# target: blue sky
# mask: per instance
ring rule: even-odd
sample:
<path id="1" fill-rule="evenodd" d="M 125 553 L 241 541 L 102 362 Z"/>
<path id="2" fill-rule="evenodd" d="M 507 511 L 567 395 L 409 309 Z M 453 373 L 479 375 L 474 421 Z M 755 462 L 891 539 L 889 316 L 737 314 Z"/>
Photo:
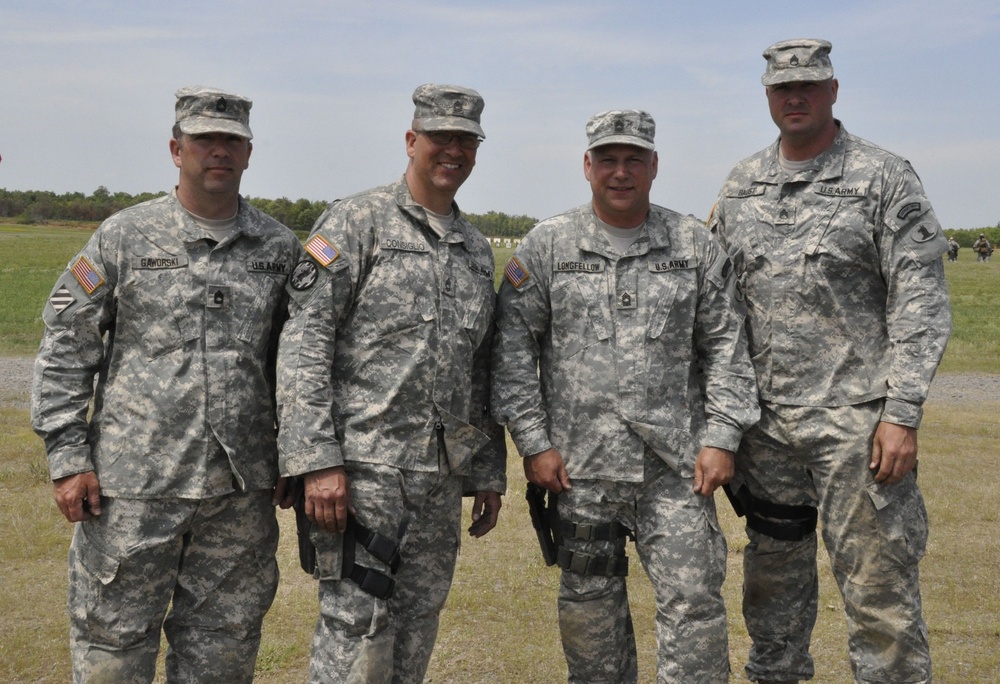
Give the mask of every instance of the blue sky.
<path id="1" fill-rule="evenodd" d="M 589 200 L 582 167 L 586 118 L 608 108 L 641 108 L 656 119 L 660 169 L 651 197 L 655 203 L 705 218 L 725 176 L 736 162 L 772 142 L 776 135 L 759 80 L 765 64 L 760 52 L 772 42 L 795 37 L 822 37 L 833 42 L 832 58 L 841 89 L 834 112 L 847 129 L 912 161 L 945 228 L 978 227 L 1000 223 L 1000 78 L 1000 4 L 993 0 L 878 0 L 814 3 L 777 1 L 615 2 L 522 0 L 251 1 L 151 2 L 0 0 L 0 59 L 4 100 L 0 110 L 0 188 L 92 193 L 99 186 L 132 193 L 170 189 L 178 176 L 167 151 L 177 87 L 210 84 L 253 99 L 254 154 L 242 184 L 244 195 L 332 200 L 397 178 L 405 168 L 404 134 L 412 115 L 411 91 L 422 82 L 456 83 L 477 89 L 487 99 L 482 123 L 487 135 L 474 173 L 457 197 L 463 210 L 479 213 L 493 210 L 544 218 Z"/>

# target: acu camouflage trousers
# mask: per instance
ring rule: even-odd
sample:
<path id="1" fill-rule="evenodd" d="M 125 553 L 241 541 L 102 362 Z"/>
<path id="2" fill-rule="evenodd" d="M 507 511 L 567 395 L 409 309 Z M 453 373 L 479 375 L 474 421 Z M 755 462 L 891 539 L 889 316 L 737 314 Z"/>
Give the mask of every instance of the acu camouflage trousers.
<path id="1" fill-rule="evenodd" d="M 717 519 L 714 499 L 693 493 L 691 479 L 681 477 L 648 449 L 644 459 L 644 483 L 574 479 L 571 490 L 559 495 L 558 510 L 562 520 L 597 525 L 618 521 L 635 532 L 637 553 L 653 587 L 656 602 L 657 680 L 659 684 L 716 684 L 729 682 L 728 637 L 725 606 L 721 591 L 725 577 L 727 545 Z M 562 570 L 558 600 L 560 630 L 571 684 L 629 684 L 637 681 L 637 659 L 625 577 L 586 575 Z M 623 552 L 625 537 L 614 542 L 564 539 L 564 547 L 586 555 L 607 556 Z"/>
<path id="2" fill-rule="evenodd" d="M 439 617 L 451 586 L 460 540 L 462 485 L 461 477 L 431 472 L 416 472 L 387 466 L 350 462 L 345 465 L 357 520 L 362 525 L 397 542 L 401 557 L 392 597 L 386 601 L 367 594 L 351 579 L 341 579 L 343 535 L 331 535 L 313 526 L 311 533 L 317 552 L 320 615 L 314 632 L 309 681 L 315 684 L 419 684 L 424 679 L 438 631 Z M 390 568 L 359 545 L 355 547 L 356 564 L 390 575 Z"/>
<path id="3" fill-rule="evenodd" d="M 263 619 L 273 600 L 278 582 L 276 556 L 278 528 L 270 490 L 231 494 L 204 500 L 103 498 L 101 515 L 77 524 L 69 555 L 69 601 L 71 650 L 74 683 L 140 684 L 154 680 L 162 624 L 169 646 L 165 660 L 168 683 L 252 682 Z"/>
<path id="4" fill-rule="evenodd" d="M 755 497 L 774 503 L 818 506 L 819 526 L 846 609 L 850 657 L 854 680 L 860 684 L 930 682 L 931 670 L 927 628 L 922 616 L 917 564 L 925 552 L 928 530 L 926 509 L 913 471 L 896 485 L 877 485 L 869 468 L 873 437 L 881 415 L 882 399 L 852 407 L 800 407 L 763 404 L 761 421 L 746 433 L 739 451 L 734 486 L 744 483 Z M 747 529 L 750 542 L 744 552 L 744 616 L 752 642 L 746 673 L 751 680 L 805 680 L 815 674 L 809 648 L 818 603 L 817 536 L 815 532 L 800 541 L 781 541 Z"/>

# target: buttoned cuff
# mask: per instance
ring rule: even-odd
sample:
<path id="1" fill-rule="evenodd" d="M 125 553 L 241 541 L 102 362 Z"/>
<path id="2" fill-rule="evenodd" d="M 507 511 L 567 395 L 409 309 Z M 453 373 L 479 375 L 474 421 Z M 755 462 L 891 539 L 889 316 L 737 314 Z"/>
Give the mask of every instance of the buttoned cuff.
<path id="1" fill-rule="evenodd" d="M 712 447 L 727 450 L 735 453 L 737 450 L 741 441 L 743 433 L 740 429 L 720 423 L 709 422 L 707 426 L 705 443 L 702 446 Z"/>
<path id="2" fill-rule="evenodd" d="M 519 453 L 523 457 L 531 456 L 551 448 L 553 448 L 546 429 L 539 427 L 517 432 L 518 433 L 511 432 L 511 437 Z"/>
<path id="3" fill-rule="evenodd" d="M 77 474 L 94 471 L 89 445 L 84 445 L 58 451 L 48 455 L 48 462 L 50 479 L 54 481 Z"/>
<path id="4" fill-rule="evenodd" d="M 310 448 L 289 453 L 281 453 L 279 457 L 279 465 L 280 475 L 284 477 L 292 477 L 333 467 L 339 467 L 344 465 L 343 454 L 336 443 L 325 443 Z"/>
<path id="5" fill-rule="evenodd" d="M 913 428 L 918 428 L 922 419 L 922 407 L 918 405 L 896 399 L 887 398 L 883 410 L 881 418 L 883 422 L 891 423 Z"/>

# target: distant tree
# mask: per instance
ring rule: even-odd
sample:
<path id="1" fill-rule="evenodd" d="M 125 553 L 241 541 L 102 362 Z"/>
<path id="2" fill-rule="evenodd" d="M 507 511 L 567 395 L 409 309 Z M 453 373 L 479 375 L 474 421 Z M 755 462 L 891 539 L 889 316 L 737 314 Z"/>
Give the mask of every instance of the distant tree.
<path id="1" fill-rule="evenodd" d="M 523 237 L 539 220 L 525 215 L 512 216 L 502 212 L 490 211 L 485 214 L 465 214 L 465 217 L 485 235 L 491 237 Z"/>
<path id="2" fill-rule="evenodd" d="M 101 185 L 89 196 L 79 192 L 73 192 L 60 195 L 45 191 L 10 191 L 0 187 L 0 217 L 7 217 L 22 223 L 43 223 L 49 221 L 102 221 L 122 209 L 164 195 L 163 192 L 132 195 L 122 192 L 113 193 L 105 186 Z M 302 198 L 293 201 L 285 197 L 274 199 L 247 197 L 251 204 L 298 233 L 308 233 L 328 205 L 328 201 L 314 201 Z M 523 237 L 538 220 L 526 215 L 510 215 L 503 212 L 490 211 L 485 214 L 465 214 L 466 218 L 485 235 L 492 237 Z"/>
<path id="3" fill-rule="evenodd" d="M 978 238 L 980 234 L 985 234 L 987 238 L 995 246 L 1000 238 L 1000 226 L 996 227 L 989 227 L 945 230 L 945 234 L 949 237 L 953 237 L 959 244 L 962 248 L 970 248 Z"/>

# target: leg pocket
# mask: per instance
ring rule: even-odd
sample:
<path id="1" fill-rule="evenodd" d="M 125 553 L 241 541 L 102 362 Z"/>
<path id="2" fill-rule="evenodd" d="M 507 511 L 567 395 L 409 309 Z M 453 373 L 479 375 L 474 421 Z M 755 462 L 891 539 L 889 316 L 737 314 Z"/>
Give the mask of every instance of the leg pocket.
<path id="1" fill-rule="evenodd" d="M 84 635 L 87 642 L 118 648 L 122 647 L 119 606 L 110 599 L 115 590 L 107 588 L 116 580 L 120 564 L 118 559 L 105 553 L 87 538 L 85 531 L 86 523 L 80 523 L 76 528 L 69 556 L 69 576 L 68 597 L 71 622 L 74 633 Z"/>
<path id="2" fill-rule="evenodd" d="M 175 568 L 161 565 L 156 549 L 138 549 L 134 552 L 119 556 L 106 552 L 96 525 L 88 521 L 78 525 L 71 548 L 68 592 L 72 626 L 75 634 L 85 641 L 118 650 L 130 649 L 150 639 L 157 642 L 161 624 L 165 615 L 176 573 Z"/>
<path id="3" fill-rule="evenodd" d="M 878 527 L 881 563 L 884 570 L 892 571 L 911 566 L 919 562 L 925 554 L 928 534 L 928 518 L 922 494 L 917 486 L 915 473 L 911 472 L 901 481 L 893 485 L 884 486 L 873 483 L 868 486 L 868 492 L 876 508 L 876 522 Z"/>

